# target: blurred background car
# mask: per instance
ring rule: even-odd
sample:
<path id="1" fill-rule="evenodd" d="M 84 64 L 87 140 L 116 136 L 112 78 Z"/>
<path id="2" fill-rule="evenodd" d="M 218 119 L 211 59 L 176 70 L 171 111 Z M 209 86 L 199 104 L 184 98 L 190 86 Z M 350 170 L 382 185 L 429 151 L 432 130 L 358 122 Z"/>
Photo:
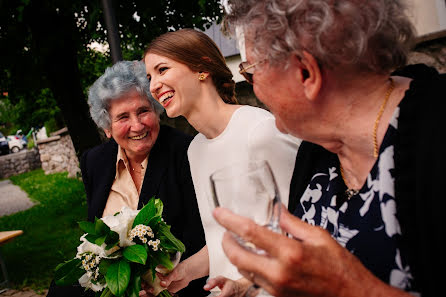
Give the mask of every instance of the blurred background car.
<path id="1" fill-rule="evenodd" d="M 10 149 L 9 146 L 7 138 L 0 132 L 0 155 L 8 154 Z"/>
<path id="2" fill-rule="evenodd" d="M 8 141 L 9 149 L 12 153 L 16 153 L 20 151 L 20 150 L 24 148 L 23 142 L 21 137 L 14 135 L 8 135 L 7 137 Z"/>

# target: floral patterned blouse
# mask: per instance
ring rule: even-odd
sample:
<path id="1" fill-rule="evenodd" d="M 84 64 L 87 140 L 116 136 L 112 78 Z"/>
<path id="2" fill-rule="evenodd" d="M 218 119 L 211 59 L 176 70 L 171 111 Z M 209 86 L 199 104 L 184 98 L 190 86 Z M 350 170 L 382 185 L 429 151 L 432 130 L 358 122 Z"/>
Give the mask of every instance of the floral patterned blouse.
<path id="1" fill-rule="evenodd" d="M 328 153 L 326 157 L 318 160 L 317 169 L 318 173 L 314 175 L 299 202 L 294 214 L 310 224 L 322 227 L 328 231 L 337 242 L 359 258 L 362 263 L 376 276 L 386 283 L 417 295 L 418 293 L 412 292 L 413 280 L 407 261 L 400 251 L 398 243 L 401 236 L 400 225 L 396 216 L 396 204 L 394 190 L 394 142 L 397 132 L 399 108 L 396 109 L 382 143 L 378 159 L 369 174 L 365 183 L 358 193 L 348 200 L 343 199 L 346 187 L 340 174 L 338 157 L 334 154 Z"/>

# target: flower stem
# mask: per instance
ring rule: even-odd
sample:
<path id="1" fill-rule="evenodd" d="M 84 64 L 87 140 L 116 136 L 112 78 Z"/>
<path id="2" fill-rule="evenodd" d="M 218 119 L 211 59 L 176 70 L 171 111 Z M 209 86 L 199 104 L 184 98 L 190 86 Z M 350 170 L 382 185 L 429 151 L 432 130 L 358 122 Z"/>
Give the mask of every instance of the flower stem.
<path id="1" fill-rule="evenodd" d="M 157 296 L 162 297 L 172 297 L 172 296 L 168 290 L 164 290 Z"/>
<path id="2" fill-rule="evenodd" d="M 103 291 L 101 295 L 99 296 L 102 297 L 109 297 L 113 296 L 113 295 L 109 288 L 107 286 Z"/>

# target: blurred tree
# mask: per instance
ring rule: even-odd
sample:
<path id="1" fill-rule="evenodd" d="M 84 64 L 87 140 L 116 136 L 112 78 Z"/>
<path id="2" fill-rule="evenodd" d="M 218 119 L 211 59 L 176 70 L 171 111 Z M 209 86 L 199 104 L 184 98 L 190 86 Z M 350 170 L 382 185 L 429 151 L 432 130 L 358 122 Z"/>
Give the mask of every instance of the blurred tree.
<path id="1" fill-rule="evenodd" d="M 68 128 L 78 155 L 100 142 L 100 136 L 94 124 L 89 116 L 85 93 L 87 88 L 111 63 L 107 51 L 105 56 L 87 47 L 93 43 L 106 44 L 106 32 L 100 1 L 83 0 L 73 1 L 51 0 L 0 0 L 0 94 L 7 91 L 10 104 L 22 104 L 31 121 L 31 115 L 42 106 L 32 104 L 45 89 L 50 90 L 46 95 L 56 102 L 65 123 Z M 222 14 L 218 0 L 207 1 L 203 0 L 159 0 L 155 1 L 131 0 L 116 3 L 115 8 L 124 59 L 140 59 L 144 47 L 155 37 L 167 31 L 185 27 L 192 27 L 203 29 L 208 26 Z"/>

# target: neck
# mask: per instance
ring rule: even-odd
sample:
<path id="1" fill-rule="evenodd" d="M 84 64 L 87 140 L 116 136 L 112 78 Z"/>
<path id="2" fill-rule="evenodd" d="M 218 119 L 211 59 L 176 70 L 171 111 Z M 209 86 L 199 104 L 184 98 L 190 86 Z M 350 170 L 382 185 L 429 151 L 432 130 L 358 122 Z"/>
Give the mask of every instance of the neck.
<path id="1" fill-rule="evenodd" d="M 312 132 L 313 141 L 334 153 L 343 155 L 352 153 L 368 155 L 373 154 L 373 128 L 376 118 L 389 86 L 388 75 L 372 75 L 366 76 L 356 75 L 361 78 L 347 78 L 328 80 L 321 94 L 321 98 L 315 115 L 320 119 L 320 124 Z"/>
<path id="2" fill-rule="evenodd" d="M 216 137 L 222 133 L 228 124 L 234 111 L 240 106 L 237 105 L 228 104 L 224 102 L 215 90 L 208 92 L 204 92 L 202 96 L 196 102 L 193 109 L 188 114 L 184 115 L 188 122 L 199 132 L 203 134 L 206 138 L 211 139 Z"/>
<path id="3" fill-rule="evenodd" d="M 145 159 L 149 154 L 149 153 L 141 155 L 136 155 L 130 154 L 127 152 L 125 152 L 128 160 L 130 164 L 133 168 L 138 168 L 138 167 Z"/>
<path id="4" fill-rule="evenodd" d="M 401 92 L 399 100 L 394 92 L 392 92 L 375 129 L 375 123 L 391 86 L 388 75 L 372 75 L 366 76 L 356 75 L 361 78 L 355 78 L 329 81 L 321 97 L 323 107 L 318 116 L 323 124 L 316 133 L 317 137 L 315 142 L 330 151 L 337 154 L 344 171 L 347 187 L 360 190 L 376 160 L 374 155 L 375 139 L 379 148 L 394 110 L 404 95 Z M 374 131 L 378 132 L 374 138 Z"/>

